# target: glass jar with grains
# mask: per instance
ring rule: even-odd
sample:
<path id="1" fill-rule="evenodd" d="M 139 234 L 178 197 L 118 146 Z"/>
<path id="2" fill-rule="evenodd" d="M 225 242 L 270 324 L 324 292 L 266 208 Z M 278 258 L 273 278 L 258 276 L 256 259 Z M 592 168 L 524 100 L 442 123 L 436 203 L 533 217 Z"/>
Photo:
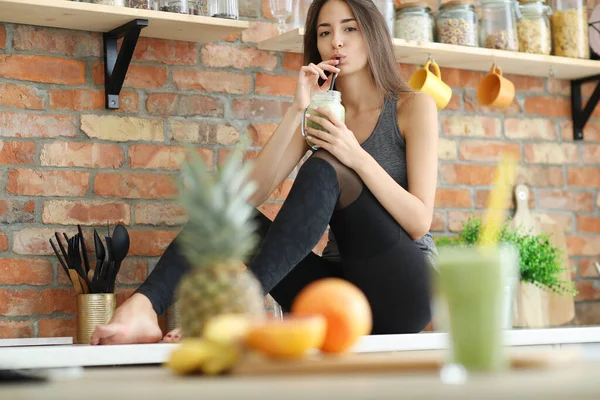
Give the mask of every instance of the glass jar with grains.
<path id="1" fill-rule="evenodd" d="M 206 2 L 203 0 L 188 0 L 189 13 L 192 15 L 198 15 L 205 16 L 206 14 Z"/>
<path id="2" fill-rule="evenodd" d="M 129 0 L 128 3 L 128 7 L 132 8 L 141 9 L 153 9 L 157 10 L 158 8 L 158 2 L 155 0 Z"/>
<path id="3" fill-rule="evenodd" d="M 553 13 L 551 17 L 552 36 L 552 40 L 554 51 L 554 55 L 567 57 L 589 59 L 588 30 L 588 13 L 586 0 L 553 0 Z"/>
<path id="4" fill-rule="evenodd" d="M 517 28 L 517 22 L 522 18 L 517 4 L 515 0 L 482 0 L 481 5 L 481 13 L 480 46 L 492 49 L 496 49 L 512 51 L 519 51 L 519 46 Z"/>
<path id="5" fill-rule="evenodd" d="M 471 0 L 452 0 L 441 5 L 436 20 L 437 41 L 443 43 L 477 47 L 478 43 L 477 39 L 478 17 Z"/>
<path id="6" fill-rule="evenodd" d="M 163 11 L 177 13 L 188 14 L 189 12 L 188 4 L 188 0 L 160 0 L 160 10 Z"/>
<path id="7" fill-rule="evenodd" d="M 431 9 L 426 4 L 418 2 L 412 2 L 414 3 L 402 4 L 397 8 L 395 21 L 394 36 L 399 39 L 419 41 L 432 42 L 434 39 L 434 19 L 431 13 Z"/>
<path id="8" fill-rule="evenodd" d="M 551 53 L 552 46 L 549 16 L 553 13 L 550 7 L 540 0 L 521 0 L 520 9 L 522 17 L 517 23 L 519 47 L 519 52 L 548 55 Z"/>
<path id="9" fill-rule="evenodd" d="M 238 19 L 239 15 L 238 0 L 208 0 L 208 16 L 213 17 L 231 19 Z"/>

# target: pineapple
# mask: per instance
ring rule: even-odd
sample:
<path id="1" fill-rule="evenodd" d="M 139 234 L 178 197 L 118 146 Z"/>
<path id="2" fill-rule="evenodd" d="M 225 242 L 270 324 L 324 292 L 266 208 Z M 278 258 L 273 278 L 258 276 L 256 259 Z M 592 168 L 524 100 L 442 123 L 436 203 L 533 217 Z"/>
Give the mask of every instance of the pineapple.
<path id="1" fill-rule="evenodd" d="M 225 314 L 242 314 L 254 320 L 264 320 L 266 315 L 262 287 L 250 270 L 244 268 L 243 263 L 257 244 L 256 227 L 252 219 L 254 207 L 247 202 L 255 189 L 255 183 L 247 180 L 250 170 L 250 163 L 244 165 L 240 149 L 236 149 L 222 168 L 211 174 L 206 169 L 204 163 L 195 151 L 189 151 L 189 157 L 182 165 L 182 181 L 180 203 L 187 212 L 189 220 L 178 240 L 191 266 L 191 271 L 182 278 L 175 294 L 183 338 L 201 337 L 207 321 L 213 317 Z"/>

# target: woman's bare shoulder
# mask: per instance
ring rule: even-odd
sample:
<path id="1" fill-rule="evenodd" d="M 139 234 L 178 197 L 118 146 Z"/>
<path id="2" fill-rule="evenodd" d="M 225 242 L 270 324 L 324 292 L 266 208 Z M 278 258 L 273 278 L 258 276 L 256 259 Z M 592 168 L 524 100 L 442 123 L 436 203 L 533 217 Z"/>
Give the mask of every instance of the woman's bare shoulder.
<path id="1" fill-rule="evenodd" d="M 426 93 L 415 91 L 410 92 L 403 92 L 398 94 L 397 108 L 398 124 L 403 133 L 405 132 L 410 124 L 423 118 L 430 118 L 433 113 L 437 113 L 437 108 L 434 99 Z"/>

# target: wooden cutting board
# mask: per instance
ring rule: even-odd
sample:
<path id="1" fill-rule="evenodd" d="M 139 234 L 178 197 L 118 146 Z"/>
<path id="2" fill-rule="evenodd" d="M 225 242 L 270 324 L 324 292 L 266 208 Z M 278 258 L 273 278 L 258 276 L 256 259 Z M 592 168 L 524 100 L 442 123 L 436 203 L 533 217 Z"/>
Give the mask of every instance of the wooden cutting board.
<path id="1" fill-rule="evenodd" d="M 513 326 L 520 327 L 539 328 L 566 324 L 573 319 L 575 314 L 573 297 L 569 295 L 557 295 L 541 289 L 532 284 L 520 282 L 516 290 L 513 313 Z M 516 212 L 509 226 L 514 229 L 520 226 L 526 231 L 531 231 L 534 235 L 543 232 L 549 233 L 551 242 L 562 252 L 563 266 L 568 266 L 568 258 L 566 250 L 566 241 L 564 232 L 558 224 L 551 222 L 538 223 L 530 212 L 528 204 L 529 198 L 529 188 L 525 185 L 521 184 L 516 186 L 515 193 Z M 565 271 L 562 275 L 562 279 L 571 280 L 570 271 Z"/>
<path id="2" fill-rule="evenodd" d="M 573 294 L 563 294 L 547 293 L 545 301 L 547 302 L 549 325 L 552 326 L 564 325 L 572 321 L 575 316 L 575 307 Z M 560 225 L 556 223 L 543 223 L 543 230 L 550 235 L 550 242 L 562 252 L 561 258 L 563 267 L 569 267 L 569 262 L 566 239 L 564 231 Z M 570 282 L 572 278 L 570 270 L 566 270 L 561 275 L 561 279 L 565 280 Z"/>
<path id="3" fill-rule="evenodd" d="M 406 351 L 404 352 L 365 353 L 362 354 L 352 353 L 340 355 L 328 355 L 316 354 L 305 358 L 294 360 L 277 360 L 269 359 L 259 355 L 250 356 L 241 362 L 230 372 L 234 375 L 259 375 L 296 374 L 370 372 L 401 372 L 438 371 L 444 366 L 448 351 Z M 581 359 L 580 351 L 576 349 L 563 349 L 541 348 L 531 349 L 507 348 L 512 369 L 533 368 L 548 368 L 556 366 L 563 366 Z"/>

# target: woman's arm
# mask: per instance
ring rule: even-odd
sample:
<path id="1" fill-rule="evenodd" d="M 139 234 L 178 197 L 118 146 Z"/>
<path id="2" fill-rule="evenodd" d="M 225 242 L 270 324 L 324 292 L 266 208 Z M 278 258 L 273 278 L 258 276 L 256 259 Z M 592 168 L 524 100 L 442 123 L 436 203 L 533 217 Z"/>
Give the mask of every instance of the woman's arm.
<path id="1" fill-rule="evenodd" d="M 304 138 L 301 134 L 299 128 L 304 112 L 292 103 L 279 125 L 267 142 L 256 158 L 250 178 L 256 182 L 258 187 L 254 194 L 249 200 L 252 205 L 258 206 L 268 199 L 271 194 L 291 172 L 309 148 Z"/>
<path id="2" fill-rule="evenodd" d="M 354 164 L 354 168 L 365 184 L 384 207 L 405 230 L 415 240 L 425 235 L 429 230 L 432 222 L 437 179 L 438 157 L 438 111 L 435 103 L 432 98 L 425 94 L 417 93 L 411 101 L 410 110 L 411 116 L 404 125 L 403 133 L 405 138 L 408 186 L 408 191 L 398 184 L 366 151 L 362 153 L 362 160 Z"/>
<path id="3" fill-rule="evenodd" d="M 302 66 L 299 73 L 294 99 L 274 133 L 269 139 L 257 157 L 250 178 L 256 182 L 258 187 L 254 194 L 249 200 L 255 206 L 262 204 L 290 173 L 308 149 L 308 145 L 298 130 L 300 124 L 304 115 L 304 110 L 310 105 L 312 94 L 316 91 L 322 91 L 329 87 L 332 77 L 340 70 L 333 65 L 339 62 L 335 60 L 327 60 L 316 65 L 312 63 L 306 66 Z M 319 77 L 324 78 L 324 83 L 319 86 L 318 81 Z M 326 76 L 325 71 L 331 72 L 330 77 Z"/>

